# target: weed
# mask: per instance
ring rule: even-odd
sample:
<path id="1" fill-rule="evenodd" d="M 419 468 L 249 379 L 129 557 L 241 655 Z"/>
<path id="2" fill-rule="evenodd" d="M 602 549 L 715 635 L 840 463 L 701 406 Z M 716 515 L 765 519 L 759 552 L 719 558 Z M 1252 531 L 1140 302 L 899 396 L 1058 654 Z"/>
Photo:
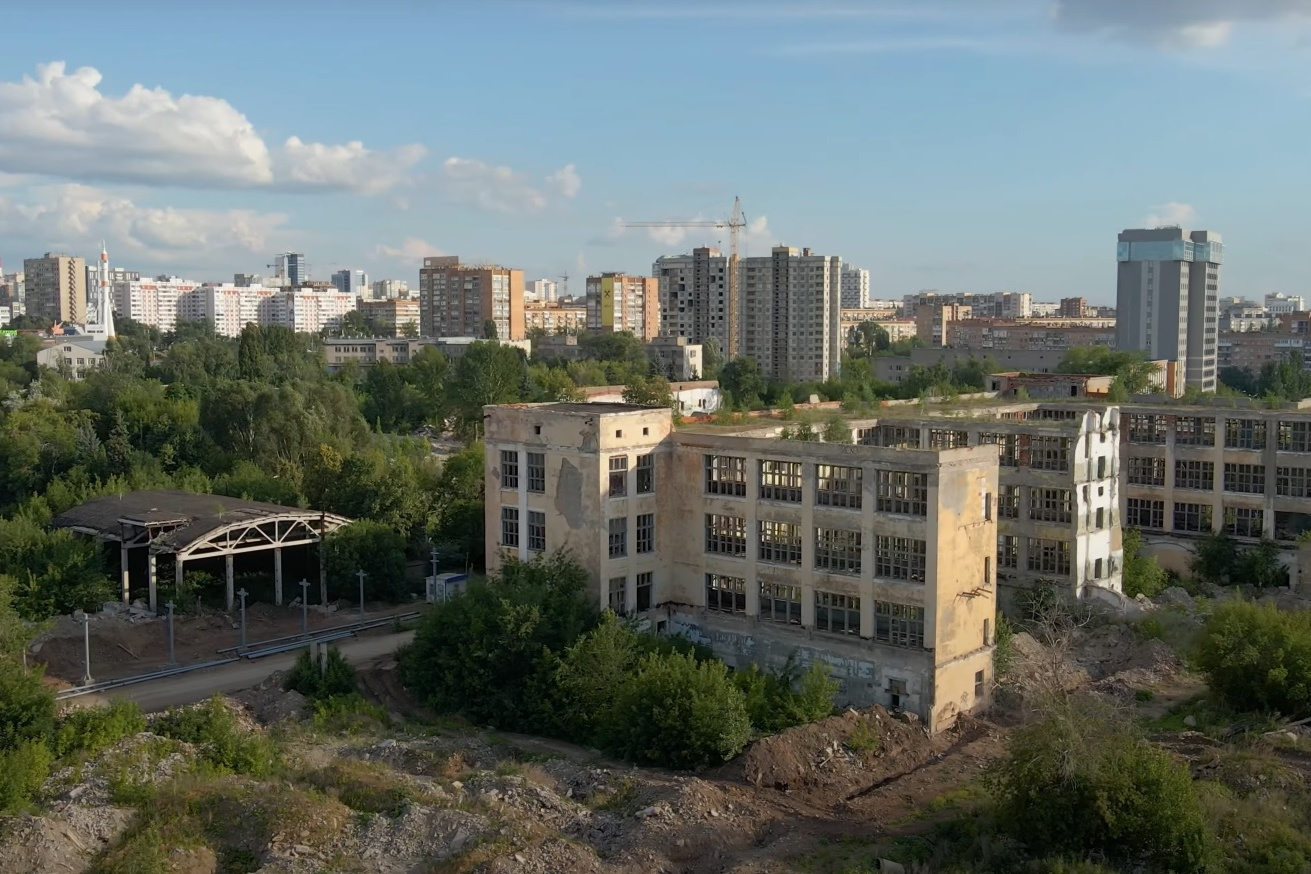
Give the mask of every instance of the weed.
<path id="1" fill-rule="evenodd" d="M 384 708 L 365 699 L 357 693 L 347 694 L 318 699 L 313 701 L 313 725 L 315 730 L 330 733 L 353 735 L 371 733 L 390 727 L 390 718 Z"/>
<path id="2" fill-rule="evenodd" d="M 594 793 L 589 801 L 589 805 L 593 810 L 614 812 L 627 814 L 632 812 L 638 796 L 638 788 L 636 783 L 630 778 L 625 777 L 604 790 Z"/>
<path id="3" fill-rule="evenodd" d="M 416 793 L 397 775 L 385 766 L 356 760 L 340 759 L 325 768 L 306 775 L 304 779 L 307 784 L 329 796 L 337 799 L 351 809 L 362 813 L 395 816 L 400 815 L 416 797 Z"/>
<path id="4" fill-rule="evenodd" d="M 278 750 L 271 740 L 258 734 L 244 731 L 233 714 L 227 707 L 220 696 L 216 695 L 204 704 L 170 711 L 153 722 L 152 727 L 156 734 L 196 745 L 202 756 L 202 763 L 215 773 L 239 773 L 258 777 L 270 775 L 279 763 Z"/>
<path id="5" fill-rule="evenodd" d="M 297 691 L 314 701 L 342 696 L 350 696 L 356 694 L 356 674 L 354 669 L 344 658 L 337 647 L 330 647 L 320 663 L 316 663 L 308 650 L 302 651 L 282 688 Z"/>
<path id="6" fill-rule="evenodd" d="M 107 707 L 89 707 L 72 710 L 59 721 L 54 732 L 52 745 L 55 755 L 62 758 L 78 751 L 94 755 L 125 737 L 137 734 L 145 729 L 146 721 L 140 709 L 133 701 L 115 701 Z"/>
<path id="7" fill-rule="evenodd" d="M 849 750 L 858 754 L 873 753 L 877 752 L 881 745 L 882 739 L 881 735 L 868 718 L 860 717 L 845 743 Z"/>
<path id="8" fill-rule="evenodd" d="M 1149 689 L 1140 689 L 1135 691 L 1134 696 L 1135 700 L 1139 702 L 1151 702 L 1155 697 L 1155 693 Z"/>

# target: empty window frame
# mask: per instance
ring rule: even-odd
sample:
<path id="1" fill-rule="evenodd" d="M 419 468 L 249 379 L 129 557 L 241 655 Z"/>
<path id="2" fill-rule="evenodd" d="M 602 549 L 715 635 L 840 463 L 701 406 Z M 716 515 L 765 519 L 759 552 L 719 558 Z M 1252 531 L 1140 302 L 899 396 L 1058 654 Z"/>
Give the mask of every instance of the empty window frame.
<path id="1" fill-rule="evenodd" d="M 620 456 L 612 456 L 609 460 L 609 497 L 614 498 L 627 496 L 628 457 L 624 455 Z"/>
<path id="2" fill-rule="evenodd" d="M 980 433 L 980 444 L 996 444 L 999 448 L 999 464 L 1003 467 L 1017 467 L 1019 462 L 1018 441 L 1018 435 L 1001 433 Z"/>
<path id="3" fill-rule="evenodd" d="M 1276 495 L 1302 498 L 1311 497 L 1311 470 L 1306 468 L 1284 467 L 1278 467 L 1276 478 Z"/>
<path id="4" fill-rule="evenodd" d="M 608 579 L 608 606 L 610 610 L 619 615 L 623 615 L 626 611 L 627 577 L 621 576 Z"/>
<path id="5" fill-rule="evenodd" d="M 862 536 L 860 531 L 837 529 L 815 528 L 815 568 L 826 572 L 853 575 L 860 575 L 862 566 L 861 560 Z"/>
<path id="6" fill-rule="evenodd" d="M 1214 464 L 1210 461 L 1176 460 L 1175 465 L 1175 488 L 1184 489 L 1210 491 L 1214 489 Z"/>
<path id="7" fill-rule="evenodd" d="M 608 522 L 608 545 L 610 558 L 627 557 L 627 517 L 611 518 Z"/>
<path id="8" fill-rule="evenodd" d="M 1027 545 L 1027 568 L 1030 572 L 1066 575 L 1070 574 L 1070 554 L 1069 543 L 1065 541 L 1033 538 L 1029 538 Z"/>
<path id="9" fill-rule="evenodd" d="M 797 625 L 801 625 L 801 605 L 802 589 L 797 586 L 775 582 L 761 581 L 760 586 L 760 595 L 759 616 L 761 620 Z"/>
<path id="10" fill-rule="evenodd" d="M 877 536 L 875 540 L 875 576 L 879 577 L 923 583 L 926 571 L 926 541 L 908 538 L 885 536 Z"/>
<path id="11" fill-rule="evenodd" d="M 826 592 L 816 590 L 815 595 L 815 629 L 823 632 L 854 635 L 859 635 L 861 630 L 860 607 L 860 600 L 858 596 Z"/>
<path id="12" fill-rule="evenodd" d="M 802 501 L 802 463 L 797 462 L 770 460 L 760 460 L 759 465 L 759 495 L 761 499 L 798 503 Z"/>
<path id="13" fill-rule="evenodd" d="M 1004 535 L 997 536 L 997 564 L 999 569 L 1018 569 L 1019 565 L 1018 544 L 1018 537 L 1013 535 Z"/>
<path id="14" fill-rule="evenodd" d="M 707 455 L 705 459 L 705 489 L 708 494 L 742 497 L 746 496 L 746 459 L 742 457 Z"/>
<path id="15" fill-rule="evenodd" d="M 654 552 L 654 513 L 646 513 L 636 515 L 635 526 L 635 551 L 638 555 Z"/>
<path id="16" fill-rule="evenodd" d="M 1305 453 L 1311 452 L 1311 422 L 1301 421 L 1279 421 L 1278 426 L 1278 450 L 1283 451 Z"/>
<path id="17" fill-rule="evenodd" d="M 1030 520 L 1060 523 L 1068 523 L 1072 521 L 1072 490 L 1064 489 L 1033 488 L 1030 506 Z"/>
<path id="18" fill-rule="evenodd" d="M 1179 417 L 1176 421 L 1176 445 L 1193 446 L 1215 446 L 1215 419 L 1203 417 Z"/>
<path id="19" fill-rule="evenodd" d="M 1125 523 L 1127 527 L 1160 530 L 1164 528 L 1164 501 L 1132 498 L 1127 498 L 1126 503 L 1126 516 Z"/>
<path id="20" fill-rule="evenodd" d="M 1041 470 L 1062 471 L 1069 471 L 1071 439 L 1065 437 L 1036 437 L 1031 441 L 1030 468 Z"/>
<path id="21" fill-rule="evenodd" d="M 1127 438 L 1130 443 L 1164 444 L 1166 436 L 1166 425 L 1165 416 L 1157 414 L 1132 414 L 1127 417 Z"/>
<path id="22" fill-rule="evenodd" d="M 1018 519 L 1020 515 L 1021 497 L 1023 486 L 1001 485 L 999 489 L 998 506 L 998 514 L 1000 518 L 1007 518 Z"/>
<path id="23" fill-rule="evenodd" d="M 519 543 L 519 511 L 517 507 L 503 507 L 501 514 L 501 546 L 517 547 Z"/>
<path id="24" fill-rule="evenodd" d="M 931 429 L 929 433 L 929 449 L 946 449 L 966 447 L 969 445 L 968 438 L 968 432 L 956 430 L 936 429 Z"/>
<path id="25" fill-rule="evenodd" d="M 1173 530 L 1188 532 L 1210 533 L 1213 529 L 1212 518 L 1212 507 L 1208 504 L 1188 503 L 1176 502 L 1173 506 Z"/>
<path id="26" fill-rule="evenodd" d="M 1261 464 L 1237 464 L 1225 463 L 1224 468 L 1224 490 L 1230 492 L 1256 494 L 1263 494 L 1265 490 L 1265 467 Z"/>
<path id="27" fill-rule="evenodd" d="M 713 514 L 706 514 L 706 541 L 705 552 L 733 556 L 746 556 L 746 521 L 743 517 Z"/>
<path id="28" fill-rule="evenodd" d="M 1237 508 L 1225 507 L 1224 512 L 1224 531 L 1233 536 L 1253 538 L 1262 537 L 1263 529 L 1264 513 L 1262 509 L 1250 508 Z"/>
<path id="29" fill-rule="evenodd" d="M 880 470 L 875 473 L 876 499 L 876 510 L 881 513 L 891 513 L 921 516 L 926 516 L 928 504 L 928 475 L 924 473 Z"/>
<path id="30" fill-rule="evenodd" d="M 1162 457 L 1131 457 L 1127 459 L 1127 476 L 1129 484 L 1161 487 L 1165 485 L 1166 460 Z"/>
<path id="31" fill-rule="evenodd" d="M 527 481 L 527 491 L 534 493 L 545 493 L 546 476 L 545 454 L 537 452 L 526 452 Z"/>
<path id="32" fill-rule="evenodd" d="M 893 448 L 920 448 L 920 428 L 912 427 L 888 425 L 879 425 L 875 431 L 872 445 Z"/>
<path id="33" fill-rule="evenodd" d="M 546 525 L 544 512 L 529 510 L 527 516 L 527 549 L 532 552 L 544 552 L 546 548 Z"/>
<path id="34" fill-rule="evenodd" d="M 910 648 L 924 648 L 924 637 L 925 611 L 923 607 L 880 601 L 875 602 L 875 641 L 889 645 Z"/>
<path id="35" fill-rule="evenodd" d="M 861 468 L 821 464 L 816 466 L 817 483 L 816 500 L 817 505 L 854 509 L 860 509 L 862 505 L 863 472 Z"/>
<path id="36" fill-rule="evenodd" d="M 1225 421 L 1225 448 L 1252 449 L 1264 449 L 1266 444 L 1266 424 L 1264 420 L 1252 419 L 1231 418 Z"/>
<path id="37" fill-rule="evenodd" d="M 770 520 L 761 520 L 758 524 L 759 543 L 758 560 L 766 562 L 801 565 L 802 557 L 802 541 L 800 525 Z"/>
<path id="38" fill-rule="evenodd" d="M 637 575 L 636 579 L 635 596 L 636 600 L 635 609 L 641 611 L 650 609 L 653 602 L 653 572 L 644 572 Z"/>
<path id="39" fill-rule="evenodd" d="M 636 465 L 636 493 L 641 494 L 654 493 L 654 456 L 649 453 L 637 456 Z"/>
<path id="40" fill-rule="evenodd" d="M 746 613 L 746 582 L 744 578 L 726 576 L 715 574 L 706 574 L 706 606 L 708 610 L 730 613 Z"/>
<path id="41" fill-rule="evenodd" d="M 500 456 L 501 460 L 501 488 L 506 489 L 517 489 L 519 485 L 519 455 L 518 450 L 501 450 Z"/>

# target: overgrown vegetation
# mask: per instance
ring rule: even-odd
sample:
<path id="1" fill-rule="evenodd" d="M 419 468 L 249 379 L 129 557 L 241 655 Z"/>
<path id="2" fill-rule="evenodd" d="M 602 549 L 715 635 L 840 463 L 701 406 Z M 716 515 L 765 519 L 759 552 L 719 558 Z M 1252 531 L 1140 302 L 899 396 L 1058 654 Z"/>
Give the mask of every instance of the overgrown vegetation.
<path id="1" fill-rule="evenodd" d="M 354 668 L 342 655 L 336 646 L 330 646 L 320 662 L 315 661 L 308 650 L 302 651 L 284 682 L 284 689 L 297 691 L 313 702 L 352 695 L 356 690 L 356 673 Z"/>
<path id="2" fill-rule="evenodd" d="M 1126 527 L 1123 531 L 1123 593 L 1132 599 L 1140 595 L 1151 598 L 1157 595 L 1170 585 L 1169 577 L 1154 557 L 1142 555 L 1142 540 L 1140 530 Z"/>
<path id="3" fill-rule="evenodd" d="M 1280 549 L 1275 542 L 1263 538 L 1255 547 L 1243 548 L 1230 536 L 1223 532 L 1213 532 L 1206 535 L 1198 542 L 1195 554 L 1190 562 L 1190 568 L 1197 579 L 1217 585 L 1248 585 L 1264 588 L 1288 585 L 1288 572 L 1280 560 Z"/>
<path id="4" fill-rule="evenodd" d="M 1207 621 L 1197 646 L 1196 661 L 1214 693 L 1228 706 L 1239 711 L 1270 711 L 1293 718 L 1311 715 L 1311 611 L 1281 611 L 1272 605 L 1260 606 L 1240 600 L 1229 600 L 1218 605 Z"/>

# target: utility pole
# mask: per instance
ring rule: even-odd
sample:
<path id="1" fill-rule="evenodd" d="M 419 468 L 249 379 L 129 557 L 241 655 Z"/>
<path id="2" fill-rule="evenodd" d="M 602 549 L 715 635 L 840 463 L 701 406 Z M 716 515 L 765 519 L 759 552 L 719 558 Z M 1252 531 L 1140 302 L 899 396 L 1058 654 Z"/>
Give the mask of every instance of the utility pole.
<path id="1" fill-rule="evenodd" d="M 91 674 L 90 659 L 89 630 L 90 615 L 80 610 L 75 613 L 75 618 L 84 625 L 84 653 L 85 663 L 84 676 L 82 679 L 83 685 L 91 685 L 94 681 Z"/>
<path id="2" fill-rule="evenodd" d="M 246 603 L 248 592 L 243 588 L 236 593 L 240 598 L 240 647 L 244 651 L 247 645 Z"/>
<path id="3" fill-rule="evenodd" d="M 433 585 L 435 588 L 437 577 L 438 569 L 438 562 L 439 552 L 435 546 L 431 548 L 430 556 L 432 565 L 432 573 Z M 434 600 L 435 598 L 435 590 L 434 592 Z"/>
<path id="4" fill-rule="evenodd" d="M 165 604 L 167 611 L 168 654 L 168 665 L 172 666 L 176 664 L 175 653 L 174 623 L 174 614 L 175 604 L 171 600 Z"/>
<path id="5" fill-rule="evenodd" d="M 302 613 L 301 634 L 303 637 L 308 635 L 308 589 L 310 585 L 308 579 L 302 579 L 299 584 L 302 589 Z"/>
<path id="6" fill-rule="evenodd" d="M 360 620 L 363 624 L 365 616 L 365 598 L 364 581 L 367 574 L 363 569 L 359 569 L 356 575 L 359 579 L 359 595 L 360 599 L 359 608 Z"/>

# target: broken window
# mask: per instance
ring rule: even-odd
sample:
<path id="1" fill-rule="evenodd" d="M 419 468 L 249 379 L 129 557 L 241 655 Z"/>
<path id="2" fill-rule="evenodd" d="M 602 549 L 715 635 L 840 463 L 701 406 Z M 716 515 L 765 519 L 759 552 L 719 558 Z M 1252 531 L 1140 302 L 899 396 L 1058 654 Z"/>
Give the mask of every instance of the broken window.
<path id="1" fill-rule="evenodd" d="M 519 543 L 519 511 L 517 507 L 503 507 L 501 514 L 501 546 L 517 547 Z"/>
<path id="2" fill-rule="evenodd" d="M 1214 462 L 1205 461 L 1177 460 L 1175 464 L 1175 488 L 1210 491 L 1214 489 Z"/>
<path id="3" fill-rule="evenodd" d="M 501 488 L 506 489 L 517 489 L 519 485 L 519 456 L 517 450 L 501 450 Z"/>
<path id="4" fill-rule="evenodd" d="M 876 483 L 876 510 L 881 512 L 921 516 L 927 515 L 928 494 L 928 475 L 923 473 L 880 470 L 875 473 Z"/>
<path id="5" fill-rule="evenodd" d="M 827 632 L 854 635 L 859 635 L 861 630 L 860 611 L 860 598 L 854 595 L 840 594 L 821 591 L 815 591 L 815 630 Z"/>
<path id="6" fill-rule="evenodd" d="M 534 493 L 545 493 L 545 453 L 528 452 L 526 461 L 527 471 L 527 491 Z"/>
<path id="7" fill-rule="evenodd" d="M 745 519 L 741 517 L 713 514 L 706 514 L 706 552 L 740 557 L 746 555 L 746 546 Z"/>
<path id="8" fill-rule="evenodd" d="M 880 643 L 909 648 L 922 648 L 924 644 L 924 627 L 925 611 L 923 607 L 880 601 L 875 602 L 875 640 Z"/>
<path id="9" fill-rule="evenodd" d="M 815 568 L 832 573 L 859 575 L 861 571 L 862 534 L 858 531 L 838 529 L 815 528 Z"/>
<path id="10" fill-rule="evenodd" d="M 627 496 L 627 488 L 628 458 L 625 454 L 621 456 L 614 456 L 609 459 L 609 497 L 614 498 Z"/>
<path id="11" fill-rule="evenodd" d="M 706 574 L 706 606 L 708 610 L 731 613 L 744 613 L 746 608 L 746 582 L 744 578 L 726 576 L 715 574 Z"/>
<path id="12" fill-rule="evenodd" d="M 819 505 L 852 509 L 860 509 L 862 505 L 862 492 L 863 472 L 861 468 L 821 464 L 816 465 L 817 482 L 816 503 Z"/>
<path id="13" fill-rule="evenodd" d="M 875 576 L 924 583 L 926 563 L 926 541 L 900 537 L 878 536 L 875 543 Z"/>
<path id="14" fill-rule="evenodd" d="M 801 588 L 797 586 L 774 582 L 761 581 L 760 586 L 760 608 L 759 617 L 764 620 L 797 625 L 801 625 Z"/>
<path id="15" fill-rule="evenodd" d="M 746 496 L 746 458 L 740 457 L 706 455 L 705 460 L 705 468 L 706 492 L 711 494 L 740 497 Z"/>
<path id="16" fill-rule="evenodd" d="M 800 565 L 801 561 L 802 545 L 799 525 L 763 519 L 759 523 L 759 546 L 758 557 L 759 561 Z"/>
<path id="17" fill-rule="evenodd" d="M 802 501 L 802 464 L 798 462 L 763 460 L 759 462 L 759 495 L 761 499 L 798 503 Z"/>

